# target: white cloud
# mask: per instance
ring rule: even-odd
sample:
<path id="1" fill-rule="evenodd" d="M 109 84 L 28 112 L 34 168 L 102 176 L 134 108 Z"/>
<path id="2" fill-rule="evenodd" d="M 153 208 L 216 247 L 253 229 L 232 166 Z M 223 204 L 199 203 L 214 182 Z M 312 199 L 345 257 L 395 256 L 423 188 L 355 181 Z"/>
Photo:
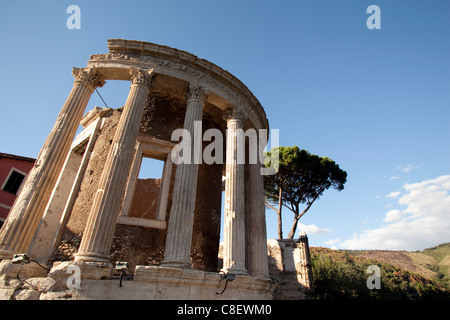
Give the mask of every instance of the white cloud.
<path id="1" fill-rule="evenodd" d="M 389 178 L 391 179 L 389 180 L 396 180 L 401 178 L 398 176 L 393 176 Z"/>
<path id="2" fill-rule="evenodd" d="M 390 211 L 386 213 L 385 218 L 383 220 L 386 222 L 392 222 L 400 219 L 402 216 L 403 215 L 401 211 L 399 210 L 390 210 Z"/>
<path id="3" fill-rule="evenodd" d="M 341 238 L 334 238 L 336 239 L 331 239 L 324 242 L 325 244 L 329 245 L 333 245 L 341 241 Z"/>
<path id="4" fill-rule="evenodd" d="M 317 226 L 314 224 L 307 225 L 300 223 L 299 222 L 298 227 L 301 233 L 301 231 L 305 231 L 307 235 L 312 234 L 317 234 L 315 235 L 327 233 L 330 230 L 327 228 L 321 228 Z"/>
<path id="5" fill-rule="evenodd" d="M 396 167 L 396 170 L 399 170 L 405 173 L 407 173 L 411 171 L 419 168 L 419 166 L 418 166 L 413 163 L 412 164 L 400 165 Z"/>
<path id="6" fill-rule="evenodd" d="M 351 239 L 339 243 L 338 247 L 353 249 L 379 249 L 402 250 L 419 250 L 439 244 L 450 241 L 450 175 L 445 175 L 437 178 L 423 181 L 418 183 L 408 184 L 404 185 L 405 194 L 398 199 L 398 205 L 406 206 L 404 210 L 391 210 L 387 212 L 384 218 L 385 224 L 378 228 L 366 230 L 361 233 L 353 235 Z"/>
<path id="7" fill-rule="evenodd" d="M 391 193 L 385 196 L 388 198 L 395 198 L 397 197 L 402 193 L 399 191 L 395 192 L 391 192 Z"/>

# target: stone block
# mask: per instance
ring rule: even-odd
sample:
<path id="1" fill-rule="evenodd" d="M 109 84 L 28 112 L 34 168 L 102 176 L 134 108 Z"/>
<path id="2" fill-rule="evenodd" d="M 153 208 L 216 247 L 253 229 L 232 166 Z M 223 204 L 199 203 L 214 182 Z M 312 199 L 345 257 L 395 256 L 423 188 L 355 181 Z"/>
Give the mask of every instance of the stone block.
<path id="1" fill-rule="evenodd" d="M 80 293 L 76 290 L 64 290 L 66 291 L 53 292 L 49 292 L 43 293 L 39 296 L 39 300 L 86 300 L 86 298 L 79 294 Z"/>
<path id="2" fill-rule="evenodd" d="M 14 295 L 15 289 L 13 288 L 0 288 L 0 300 L 12 300 L 12 296 Z"/>
<path id="3" fill-rule="evenodd" d="M 48 278 L 40 277 L 37 277 L 33 278 L 29 278 L 23 283 L 22 287 L 23 289 L 34 290 L 38 291 L 42 282 Z"/>
<path id="4" fill-rule="evenodd" d="M 34 277 L 47 277 L 47 271 L 39 265 L 34 262 L 32 262 L 25 264 L 14 264 L 9 260 L 2 260 L 0 263 L 0 275 L 4 275 L 8 278 L 18 278 L 22 280 L 27 278 Z"/>
<path id="5" fill-rule="evenodd" d="M 104 279 L 109 279 L 112 277 L 113 269 L 112 265 L 108 263 L 88 262 L 79 262 L 66 261 L 62 262 L 55 262 L 53 266 L 48 275 L 55 283 L 52 286 L 52 291 L 58 291 L 68 289 L 67 284 L 67 280 L 76 272 L 73 270 L 69 270 L 69 266 L 74 266 L 80 268 L 80 279 L 95 279 L 99 280 Z"/>
<path id="6" fill-rule="evenodd" d="M 179 284 L 163 282 L 158 283 L 156 299 L 159 300 L 187 300 L 189 297 L 190 286 L 188 285 Z"/>
<path id="7" fill-rule="evenodd" d="M 166 267 L 159 267 L 158 274 L 158 278 L 157 276 L 158 281 L 165 283 L 171 283 L 176 284 L 180 283 L 183 271 L 184 270 L 180 268 Z"/>
<path id="8" fill-rule="evenodd" d="M 139 265 L 135 267 L 134 277 L 134 281 L 139 282 L 156 282 L 158 278 L 158 273 L 160 268 L 156 266 L 145 266 Z"/>
<path id="9" fill-rule="evenodd" d="M 40 297 L 41 292 L 35 290 L 31 290 L 23 289 L 16 292 L 15 291 L 14 298 L 16 300 L 39 300 L 39 295 Z"/>
<path id="10" fill-rule="evenodd" d="M 194 285 L 203 285 L 203 284 L 205 280 L 205 272 L 200 270 L 187 269 L 183 269 L 181 275 L 181 282 L 185 284 Z"/>
<path id="11" fill-rule="evenodd" d="M 217 288 L 219 285 L 221 281 L 221 277 L 219 273 L 209 272 L 205 272 L 204 285 L 207 286 L 212 286 Z"/>
<path id="12" fill-rule="evenodd" d="M 65 261 L 63 262 L 58 262 L 54 263 L 52 268 L 49 273 L 49 276 L 55 279 L 59 279 L 63 278 L 67 279 L 73 272 L 68 271 L 69 266 L 73 265 L 80 268 L 80 273 L 81 279 L 111 279 L 113 271 L 113 267 L 110 263 L 90 262 L 84 262 L 86 261 L 79 262 Z"/>

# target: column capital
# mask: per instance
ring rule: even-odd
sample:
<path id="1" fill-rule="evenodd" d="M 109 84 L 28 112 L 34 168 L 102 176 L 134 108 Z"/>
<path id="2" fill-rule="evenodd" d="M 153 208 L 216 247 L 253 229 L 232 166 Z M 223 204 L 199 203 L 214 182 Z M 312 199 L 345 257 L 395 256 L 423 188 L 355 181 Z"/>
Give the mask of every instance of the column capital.
<path id="1" fill-rule="evenodd" d="M 75 82 L 79 82 L 84 84 L 88 86 L 93 90 L 97 87 L 102 87 L 106 82 L 103 78 L 94 67 L 86 68 L 75 68 L 75 66 L 72 70 L 72 74 L 75 78 Z"/>
<path id="2" fill-rule="evenodd" d="M 241 109 L 237 107 L 236 107 L 225 110 L 223 115 L 223 119 L 227 121 L 227 125 L 228 124 L 233 121 L 242 123 L 243 121 L 247 119 L 247 114 Z"/>
<path id="3" fill-rule="evenodd" d="M 138 84 L 143 85 L 149 88 L 150 90 L 154 69 L 145 69 L 133 67 L 130 67 L 130 71 L 131 79 L 132 84 Z"/>
<path id="4" fill-rule="evenodd" d="M 197 100 L 203 103 L 206 99 L 209 93 L 209 90 L 196 84 L 190 83 L 189 89 L 186 93 L 186 98 L 188 101 L 193 100 Z"/>

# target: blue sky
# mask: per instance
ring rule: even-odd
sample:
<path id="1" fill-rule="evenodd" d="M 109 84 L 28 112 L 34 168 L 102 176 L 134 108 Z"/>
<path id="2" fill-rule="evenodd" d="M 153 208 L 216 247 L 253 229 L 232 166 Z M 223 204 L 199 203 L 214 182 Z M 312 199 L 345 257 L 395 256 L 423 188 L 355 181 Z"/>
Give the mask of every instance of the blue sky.
<path id="1" fill-rule="evenodd" d="M 301 220 L 301 228 L 307 231 L 311 245 L 344 248 L 399 249 L 418 250 L 449 241 L 450 215 L 450 89 L 450 1 L 382 1 L 378 0 L 318 1 L 96 1 L 71 1 L 13 1 L 2 3 L 0 14 L 0 75 L 0 152 L 36 157 L 72 87 L 71 67 L 85 67 L 91 54 L 107 52 L 107 38 L 122 38 L 152 42 L 188 51 L 229 71 L 247 85 L 264 107 L 272 129 L 279 129 L 280 145 L 291 146 L 296 145 L 315 154 L 332 158 L 348 173 L 348 181 L 342 193 L 329 189 Z M 126 102 L 129 83 L 112 81 L 99 90 L 110 107 L 120 107 Z M 81 8 L 81 30 L 68 30 L 66 8 L 73 3 Z M 368 30 L 366 8 L 373 3 L 381 8 L 381 30 Z M 276 238 L 276 218 L 273 212 L 267 210 L 268 238 Z M 291 224 L 292 215 L 284 209 L 285 236 Z M 87 108 L 104 105 L 94 93 Z"/>

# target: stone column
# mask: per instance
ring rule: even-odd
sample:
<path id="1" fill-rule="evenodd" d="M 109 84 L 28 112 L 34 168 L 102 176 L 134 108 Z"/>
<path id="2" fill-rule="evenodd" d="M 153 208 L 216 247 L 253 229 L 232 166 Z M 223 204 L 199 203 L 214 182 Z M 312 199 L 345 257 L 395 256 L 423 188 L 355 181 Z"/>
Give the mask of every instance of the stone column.
<path id="1" fill-rule="evenodd" d="M 72 73 L 75 79 L 73 87 L 52 129 L 39 154 L 32 170 L 28 176 L 21 192 L 16 200 L 0 233 L 0 259 L 10 258 L 15 253 L 22 253 L 27 252 L 38 226 L 64 163 L 79 124 L 91 95 L 96 87 L 103 86 L 105 82 L 94 68 L 74 68 Z"/>
<path id="2" fill-rule="evenodd" d="M 243 115 L 236 107 L 231 111 L 229 110 L 226 115 L 227 125 L 226 152 L 225 210 L 224 215 L 224 235 L 223 258 L 223 271 L 227 273 L 238 274 L 247 274 L 245 267 L 246 244 L 245 237 L 245 207 L 244 160 L 244 150 Z"/>
<path id="3" fill-rule="evenodd" d="M 58 180 L 50 198 L 31 244 L 28 251 L 29 258 L 37 261 L 43 264 L 47 264 L 53 253 L 61 241 L 62 232 L 68 221 L 82 181 L 88 163 L 99 132 L 103 122 L 103 117 L 111 112 L 111 108 L 103 109 L 96 107 L 85 115 L 80 123 L 85 129 L 78 135 L 73 142 L 64 166 L 59 176 Z M 80 138 L 83 140 L 87 138 L 88 142 L 82 155 L 75 151 L 75 145 L 81 142 Z M 92 121 L 89 126 L 85 125 L 88 121 Z M 96 117 L 96 120 L 91 120 Z"/>
<path id="4" fill-rule="evenodd" d="M 134 152 L 135 145 L 139 129 L 143 111 L 150 92 L 150 87 L 153 70 L 147 70 L 131 67 L 130 73 L 132 81 L 129 94 L 117 127 L 115 135 L 100 179 L 80 246 L 78 253 L 75 256 L 75 261 L 102 262 L 109 262 L 109 254 L 115 228 L 120 210 L 121 200 L 123 196 Z"/>
<path id="5" fill-rule="evenodd" d="M 191 139 L 191 159 L 190 163 L 181 163 L 177 166 L 170 214 L 167 233 L 164 259 L 162 265 L 171 267 L 186 268 L 191 268 L 190 256 L 195 205 L 198 170 L 198 165 L 194 161 L 196 151 L 201 153 L 202 137 L 194 137 L 194 121 L 202 121 L 204 103 L 208 92 L 203 88 L 191 84 L 187 96 L 187 106 L 184 123 L 184 129 L 190 133 Z M 201 150 L 193 150 L 195 145 L 199 145 Z M 194 143 L 195 139 L 200 139 L 200 143 Z"/>
<path id="6" fill-rule="evenodd" d="M 264 186 L 263 177 L 261 174 L 261 163 L 255 164 L 248 164 L 248 174 L 245 186 L 246 206 L 246 224 L 248 240 L 248 270 L 250 275 L 254 277 L 258 277 L 269 278 L 267 246 L 266 221 L 265 216 L 264 191 Z M 256 146 L 248 146 L 251 148 Z"/>

